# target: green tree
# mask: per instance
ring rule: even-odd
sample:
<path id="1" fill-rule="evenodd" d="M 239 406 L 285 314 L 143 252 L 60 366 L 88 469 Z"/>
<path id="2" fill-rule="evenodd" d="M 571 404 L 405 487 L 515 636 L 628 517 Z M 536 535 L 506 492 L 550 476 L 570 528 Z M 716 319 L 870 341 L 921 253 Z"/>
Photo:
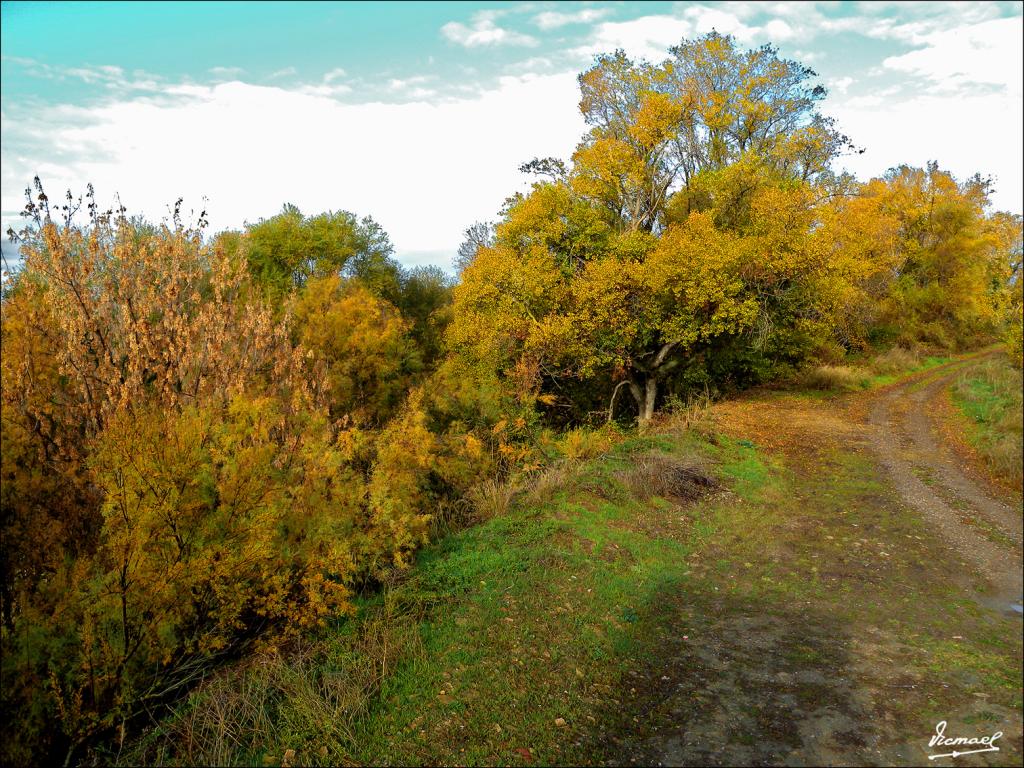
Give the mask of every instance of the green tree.
<path id="1" fill-rule="evenodd" d="M 396 302 L 402 314 L 411 324 L 410 335 L 416 344 L 423 362 L 427 368 L 432 368 L 442 355 L 443 333 L 451 318 L 452 280 L 441 268 L 434 266 L 422 266 L 402 271 L 400 292 Z"/>
<path id="2" fill-rule="evenodd" d="M 247 261 L 254 279 L 273 293 L 279 296 L 294 288 L 301 288 L 309 279 L 339 274 L 359 278 L 370 290 L 393 302 L 400 288 L 400 268 L 392 257 L 393 248 L 387 235 L 379 225 L 369 217 L 361 219 L 346 211 L 329 212 L 307 217 L 294 205 L 286 204 L 279 215 L 247 225 L 244 238 Z"/>

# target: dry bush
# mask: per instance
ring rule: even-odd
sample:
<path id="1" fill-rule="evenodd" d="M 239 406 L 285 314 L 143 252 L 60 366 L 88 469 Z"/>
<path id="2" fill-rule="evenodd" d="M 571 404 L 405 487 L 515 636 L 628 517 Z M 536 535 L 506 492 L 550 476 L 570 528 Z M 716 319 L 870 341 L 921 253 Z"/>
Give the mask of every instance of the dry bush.
<path id="1" fill-rule="evenodd" d="M 467 497 L 479 519 L 483 521 L 507 514 L 511 508 L 514 498 L 520 489 L 518 485 L 511 481 L 502 481 L 492 477 L 479 483 L 468 492 Z"/>
<path id="2" fill-rule="evenodd" d="M 1022 487 L 1022 457 L 1021 444 L 1018 438 L 1018 441 L 1006 440 L 998 441 L 986 447 L 984 454 L 996 475 L 1006 478 L 1010 485 L 1019 489 Z M 1019 424 L 1017 428 L 1019 436 Z"/>
<path id="3" fill-rule="evenodd" d="M 821 364 L 840 364 L 847 358 L 847 350 L 844 346 L 834 339 L 822 339 L 809 355 L 809 359 Z"/>
<path id="4" fill-rule="evenodd" d="M 431 517 L 430 540 L 436 540 L 444 536 L 466 528 L 478 521 L 473 504 L 467 498 L 458 498 L 456 499 L 442 499 L 435 506 L 434 513 Z"/>
<path id="5" fill-rule="evenodd" d="M 845 366 L 820 365 L 809 368 L 802 372 L 798 380 L 800 384 L 808 388 L 827 391 L 832 390 L 850 391 L 863 387 L 869 379 L 869 374 L 863 369 L 857 367 Z"/>
<path id="6" fill-rule="evenodd" d="M 573 462 L 558 462 L 533 474 L 529 480 L 529 486 L 524 495 L 524 501 L 533 506 L 539 506 L 550 501 L 558 491 L 563 489 L 575 472 L 577 465 Z"/>
<path id="7" fill-rule="evenodd" d="M 914 368 L 920 364 L 921 358 L 916 352 L 901 346 L 893 346 L 892 348 L 874 358 L 871 362 L 872 369 L 879 374 L 886 375 L 900 373 Z"/>
<path id="8" fill-rule="evenodd" d="M 692 502 L 719 488 L 719 483 L 707 470 L 697 463 L 679 461 L 660 456 L 647 455 L 636 458 L 631 468 L 618 474 L 620 480 L 635 498 L 645 501 L 655 496 L 682 502 Z"/>
<path id="9" fill-rule="evenodd" d="M 675 431 L 684 431 L 693 430 L 703 434 L 711 432 L 712 414 L 711 410 L 712 400 L 709 390 L 705 390 L 690 396 L 685 401 L 677 398 L 670 399 L 667 410 L 669 415 L 665 426 Z"/>

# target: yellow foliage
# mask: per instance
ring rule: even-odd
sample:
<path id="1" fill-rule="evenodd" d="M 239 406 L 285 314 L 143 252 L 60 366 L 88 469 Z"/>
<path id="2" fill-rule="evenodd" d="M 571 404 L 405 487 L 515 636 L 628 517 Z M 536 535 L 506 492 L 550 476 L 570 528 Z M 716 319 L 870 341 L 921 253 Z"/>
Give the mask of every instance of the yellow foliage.
<path id="1" fill-rule="evenodd" d="M 564 434 L 559 442 L 561 451 L 567 460 L 585 460 L 599 456 L 608 451 L 614 442 L 614 434 L 607 429 L 593 430 L 579 428 L 568 431 Z"/>
<path id="2" fill-rule="evenodd" d="M 919 341 L 946 346 L 972 344 L 989 337 L 999 325 L 1011 283 L 1013 242 L 1021 224 L 1005 214 L 986 216 L 987 186 L 977 177 L 961 183 L 934 164 L 925 169 L 902 167 L 863 185 L 860 196 L 849 202 L 839 203 L 829 226 L 845 268 L 863 289 L 863 298 L 868 307 L 850 315 L 866 327 L 859 333 L 870 333 L 873 324 L 907 345 Z"/>
<path id="3" fill-rule="evenodd" d="M 426 425 L 422 404 L 423 394 L 418 390 L 411 393 L 402 413 L 383 430 L 379 438 L 377 459 L 368 485 L 372 524 L 371 537 L 375 540 L 371 547 L 372 555 L 389 554 L 394 565 L 400 567 L 408 565 L 410 553 L 420 545 L 426 543 L 430 516 L 424 513 L 429 474 L 435 462 L 437 447 L 435 438 Z"/>
<path id="4" fill-rule="evenodd" d="M 292 314 L 277 318 L 250 284 L 244 254 L 220 241 L 210 249 L 195 232 L 96 219 L 90 227 L 58 226 L 47 220 L 24 247 L 25 269 L 3 301 L 2 495 L 5 549 L 3 581 L 5 703 L 20 710 L 24 744 L 45 755 L 58 726 L 76 744 L 201 675 L 213 658 L 255 637 L 266 644 L 350 610 L 351 583 L 384 561 L 402 563 L 426 538 L 431 474 L 438 447 L 416 395 L 380 433 L 371 430 L 397 409 L 417 362 L 407 339 L 408 327 L 391 305 L 333 277 L 309 281 Z"/>
<path id="5" fill-rule="evenodd" d="M 295 331 L 298 341 L 325 369 L 332 415 L 347 416 L 353 423 L 361 425 L 380 425 L 391 416 L 406 394 L 413 375 L 421 366 L 409 334 L 409 326 L 394 307 L 357 283 L 345 283 L 337 276 L 309 280 L 295 304 Z"/>

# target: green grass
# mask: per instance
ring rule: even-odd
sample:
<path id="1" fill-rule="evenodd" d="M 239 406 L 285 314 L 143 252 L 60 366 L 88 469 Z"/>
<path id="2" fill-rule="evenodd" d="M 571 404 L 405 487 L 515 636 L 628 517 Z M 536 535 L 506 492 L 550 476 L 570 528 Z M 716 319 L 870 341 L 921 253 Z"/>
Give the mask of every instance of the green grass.
<path id="1" fill-rule="evenodd" d="M 142 737 L 101 756 L 103 762 L 221 764 L 579 764 L 607 759 L 617 734 L 632 733 L 643 718 L 656 720 L 668 671 L 688 687 L 686 717 L 700 718 L 706 697 L 693 642 L 722 656 L 739 682 L 713 702 L 727 708 L 748 701 L 743 668 L 773 657 L 785 670 L 827 670 L 830 678 L 845 680 L 854 656 L 869 674 L 860 684 L 872 689 L 892 716 L 893 738 L 932 731 L 934 713 L 950 714 L 976 690 L 985 692 L 991 705 L 1020 708 L 1020 636 L 968 598 L 968 587 L 949 580 L 946 551 L 916 517 L 902 513 L 869 458 L 856 451 L 826 450 L 815 465 L 765 451 L 743 436 L 682 434 L 637 436 L 579 467 L 538 499 L 524 493 L 506 514 L 446 537 L 423 550 L 405 578 L 359 604 L 358 616 L 341 621 L 281 654 L 252 658 L 217 675 Z M 657 496 L 642 501 L 630 491 L 629 473 L 652 454 L 712 469 L 724 490 L 684 507 Z M 757 733 L 741 728 L 718 737 L 741 746 L 759 744 Z M 822 691 L 812 687 L 793 692 L 803 707 L 819 707 Z M 916 681 L 896 699 L 885 687 L 898 674 Z M 769 643 L 771 653 L 741 652 L 747 643 Z"/>
<path id="2" fill-rule="evenodd" d="M 1000 357 L 986 361 L 965 371 L 952 388 L 953 401 L 967 421 L 966 438 L 985 460 L 994 473 L 1016 488 L 1021 489 L 1022 459 L 1022 431 L 1024 419 L 1022 412 L 1022 373 L 1010 365 L 1009 361 Z"/>
<path id="3" fill-rule="evenodd" d="M 942 366 L 952 361 L 954 358 L 947 356 L 927 356 L 917 364 L 905 370 L 881 374 L 877 374 L 869 378 L 866 383 L 865 388 L 876 388 L 885 386 L 894 383 L 910 374 L 918 373 Z"/>
<path id="4" fill-rule="evenodd" d="M 595 462 L 545 504 L 522 509 L 452 535 L 421 552 L 414 570 L 396 588 L 361 603 L 358 618 L 318 637 L 313 661 L 303 671 L 318 678 L 348 671 L 334 659 L 347 658 L 360 639 L 359 625 L 388 610 L 391 625 L 413 627 L 420 641 L 395 646 L 404 656 L 365 698 L 354 697 L 355 716 L 345 729 L 328 728 L 301 710 L 323 714 L 322 691 L 289 688 L 259 697 L 264 712 L 232 739 L 219 738 L 212 728 L 195 729 L 196 712 L 224 709 L 211 703 L 218 698 L 238 699 L 238 680 L 201 689 L 171 718 L 135 746 L 129 759 L 247 764 L 279 760 L 287 749 L 296 749 L 302 760 L 369 763 L 514 762 L 525 759 L 516 749 L 528 748 L 542 761 L 564 759 L 563 736 L 588 722 L 578 714 L 595 708 L 595 691 L 616 681 L 655 596 L 665 588 L 685 583 L 688 557 L 701 538 L 699 531 L 671 537 L 653 535 L 649 527 L 678 525 L 678 509 L 658 498 L 644 505 L 630 498 L 617 474 L 630 466 L 633 454 L 680 450 L 679 439 L 646 436 L 621 443 L 611 455 Z M 756 459 L 744 453 L 739 459 L 740 473 L 756 472 Z M 240 672 L 243 682 L 260 676 L 260 662 Z M 198 736 L 200 742 L 189 756 L 182 747 Z M 287 669 L 289 662 L 271 658 L 264 663 Z M 381 657 L 382 648 L 362 649 Z M 273 688 L 279 680 L 263 680 Z"/>

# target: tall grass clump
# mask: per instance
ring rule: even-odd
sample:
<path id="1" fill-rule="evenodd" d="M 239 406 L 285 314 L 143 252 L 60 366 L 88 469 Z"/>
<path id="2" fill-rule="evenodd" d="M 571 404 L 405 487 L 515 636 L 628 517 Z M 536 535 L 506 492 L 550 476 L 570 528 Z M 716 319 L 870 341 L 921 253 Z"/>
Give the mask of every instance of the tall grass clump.
<path id="1" fill-rule="evenodd" d="M 807 388 L 825 391 L 852 391 L 865 387 L 870 379 L 869 374 L 862 368 L 851 366 L 829 365 L 817 365 L 804 370 L 798 378 L 798 382 Z"/>
<path id="2" fill-rule="evenodd" d="M 339 634 L 311 640 L 300 638 L 281 651 L 256 654 L 209 677 L 156 726 L 134 741 L 91 753 L 91 760 L 100 764 L 131 765 L 183 762 L 193 765 L 298 764 L 353 764 L 357 719 L 365 714 L 376 699 L 386 678 L 401 664 L 413 662 L 425 653 L 414 613 L 383 600 L 384 604 Z"/>
<path id="3" fill-rule="evenodd" d="M 520 489 L 517 483 L 510 480 L 502 480 L 495 478 L 490 478 L 482 481 L 469 490 L 467 497 L 478 519 L 482 521 L 506 515 L 509 511 L 516 496 Z"/>
<path id="4" fill-rule="evenodd" d="M 1005 359 L 992 359 L 965 372 L 959 378 L 953 388 L 953 400 L 971 423 L 967 431 L 968 439 L 990 467 L 993 473 L 1019 490 L 1022 485 L 1022 457 L 1024 441 L 1024 410 L 1022 406 L 1022 391 L 1024 376 Z"/>
<path id="5" fill-rule="evenodd" d="M 897 345 L 880 354 L 871 361 L 871 368 L 880 375 L 890 375 L 905 372 L 917 367 L 921 362 L 921 357 L 917 352 L 902 346 Z"/>

